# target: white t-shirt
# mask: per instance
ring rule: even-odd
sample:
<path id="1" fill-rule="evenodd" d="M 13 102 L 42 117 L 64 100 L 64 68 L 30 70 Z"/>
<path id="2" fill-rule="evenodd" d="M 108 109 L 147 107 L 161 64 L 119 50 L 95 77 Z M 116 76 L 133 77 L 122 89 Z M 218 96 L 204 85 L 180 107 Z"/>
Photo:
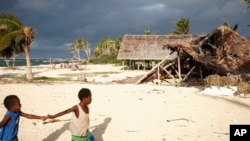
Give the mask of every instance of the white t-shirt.
<path id="1" fill-rule="evenodd" d="M 89 114 L 85 113 L 81 107 L 79 106 L 81 105 L 77 105 L 79 112 L 79 117 L 77 118 L 74 112 L 72 115 L 71 122 L 71 123 L 69 128 L 71 132 L 72 135 L 77 136 L 86 136 L 87 134 L 87 133 L 89 126 Z"/>

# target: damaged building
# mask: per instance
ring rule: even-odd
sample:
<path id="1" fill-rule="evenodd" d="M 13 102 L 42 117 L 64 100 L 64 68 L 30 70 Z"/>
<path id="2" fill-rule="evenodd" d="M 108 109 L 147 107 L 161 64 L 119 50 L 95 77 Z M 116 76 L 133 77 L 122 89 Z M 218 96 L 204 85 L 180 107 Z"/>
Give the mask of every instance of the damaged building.
<path id="1" fill-rule="evenodd" d="M 250 41 L 227 26 L 219 26 L 214 31 L 207 35 L 128 35 L 124 36 L 122 44 L 118 54 L 118 60 L 158 60 L 157 64 L 153 66 L 151 70 L 146 74 L 136 81 L 137 84 L 157 79 L 163 81 L 174 80 L 168 83 L 179 83 L 191 80 L 191 78 L 196 78 L 196 81 L 203 81 L 208 75 L 233 76 L 238 81 L 249 81 L 250 77 L 249 75 L 250 69 Z"/>

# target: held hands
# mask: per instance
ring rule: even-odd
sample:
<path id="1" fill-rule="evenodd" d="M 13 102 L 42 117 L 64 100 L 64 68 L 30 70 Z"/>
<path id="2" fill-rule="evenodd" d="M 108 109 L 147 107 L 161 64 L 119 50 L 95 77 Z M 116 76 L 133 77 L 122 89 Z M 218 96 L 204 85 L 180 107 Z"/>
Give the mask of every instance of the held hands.
<path id="1" fill-rule="evenodd" d="M 43 121 L 47 120 L 47 116 L 41 116 L 40 120 L 41 119 Z"/>
<path id="2" fill-rule="evenodd" d="M 47 114 L 49 115 L 45 116 L 41 116 L 40 119 L 40 120 L 44 121 L 48 119 L 51 119 L 56 118 L 52 115 Z"/>
<path id="3" fill-rule="evenodd" d="M 53 119 L 56 117 L 53 115 L 49 115 L 49 113 L 46 117 L 47 121 L 48 120 L 48 121 L 43 122 L 43 124 L 52 123 L 59 121 L 60 120 Z M 50 120 L 47 119 L 52 119 Z"/>
<path id="4" fill-rule="evenodd" d="M 56 117 L 53 115 L 48 114 L 47 117 L 47 118 L 52 119 Z"/>

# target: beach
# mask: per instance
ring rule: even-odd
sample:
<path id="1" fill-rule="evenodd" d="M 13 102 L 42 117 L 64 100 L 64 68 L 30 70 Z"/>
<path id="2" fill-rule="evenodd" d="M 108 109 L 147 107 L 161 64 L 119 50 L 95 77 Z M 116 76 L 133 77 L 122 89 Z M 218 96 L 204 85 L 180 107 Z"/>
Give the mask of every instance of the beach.
<path id="1" fill-rule="evenodd" d="M 250 98 L 236 96 L 214 95 L 205 95 L 200 93 L 202 89 L 195 87 L 178 87 L 161 84 L 159 85 L 153 83 L 137 84 L 122 84 L 116 83 L 116 81 L 145 74 L 148 71 L 138 70 L 122 70 L 122 66 L 108 65 L 85 65 L 83 70 L 59 69 L 61 68 L 52 69 L 49 67 L 37 67 L 32 69 L 34 76 L 60 77 L 71 76 L 73 81 L 45 83 L 46 82 L 35 83 L 29 82 L 9 83 L 1 82 L 0 89 L 0 118 L 4 115 L 6 110 L 2 103 L 5 96 L 12 94 L 18 95 L 21 101 L 22 107 L 22 111 L 38 115 L 43 115 L 54 114 L 71 107 L 79 102 L 77 95 L 78 91 L 84 87 L 89 88 L 92 92 L 92 102 L 89 106 L 90 110 L 90 130 L 94 135 L 97 141 L 126 141 L 130 140 L 141 141 L 229 141 L 229 126 L 235 124 L 250 124 Z M 68 129 L 71 113 L 53 120 L 48 120 L 44 121 L 21 118 L 19 129 L 19 141 L 63 141 L 70 140 L 71 135 Z M 25 69 L 13 70 L 8 70 L 0 69 L 1 78 L 7 75 L 15 75 L 17 76 L 25 74 Z M 78 81 L 80 75 L 85 75 L 86 81 Z M 105 74 L 97 73 L 99 72 L 106 72 Z"/>

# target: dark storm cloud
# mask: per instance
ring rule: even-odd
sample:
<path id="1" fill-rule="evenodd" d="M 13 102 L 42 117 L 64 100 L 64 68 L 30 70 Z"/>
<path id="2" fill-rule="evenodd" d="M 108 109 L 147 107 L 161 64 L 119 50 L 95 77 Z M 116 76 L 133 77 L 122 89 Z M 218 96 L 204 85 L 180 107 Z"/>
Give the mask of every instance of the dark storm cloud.
<path id="1" fill-rule="evenodd" d="M 174 23 L 179 20 L 181 16 L 189 18 L 191 27 L 190 28 L 190 33 L 194 34 L 209 33 L 223 23 L 223 19 L 229 20 L 230 25 L 239 24 L 239 33 L 245 36 L 249 36 L 250 29 L 245 26 L 250 23 L 250 9 L 246 9 L 247 6 L 240 2 L 240 0 L 209 0 L 211 1 L 203 0 L 152 0 L 105 0 L 100 1 L 94 0 L 75 0 L 71 1 L 53 0 L 0 0 L 0 12 L 11 13 L 19 17 L 23 24 L 28 25 L 35 29 L 37 33 L 37 37 L 35 41 L 32 45 L 32 57 L 50 58 L 61 57 L 63 58 L 70 57 L 66 51 L 68 46 L 78 37 L 83 37 L 91 43 L 91 47 L 94 47 L 96 42 L 105 37 L 119 38 L 125 34 L 144 34 L 144 29 L 150 29 L 153 34 L 167 34 L 174 30 Z"/>

